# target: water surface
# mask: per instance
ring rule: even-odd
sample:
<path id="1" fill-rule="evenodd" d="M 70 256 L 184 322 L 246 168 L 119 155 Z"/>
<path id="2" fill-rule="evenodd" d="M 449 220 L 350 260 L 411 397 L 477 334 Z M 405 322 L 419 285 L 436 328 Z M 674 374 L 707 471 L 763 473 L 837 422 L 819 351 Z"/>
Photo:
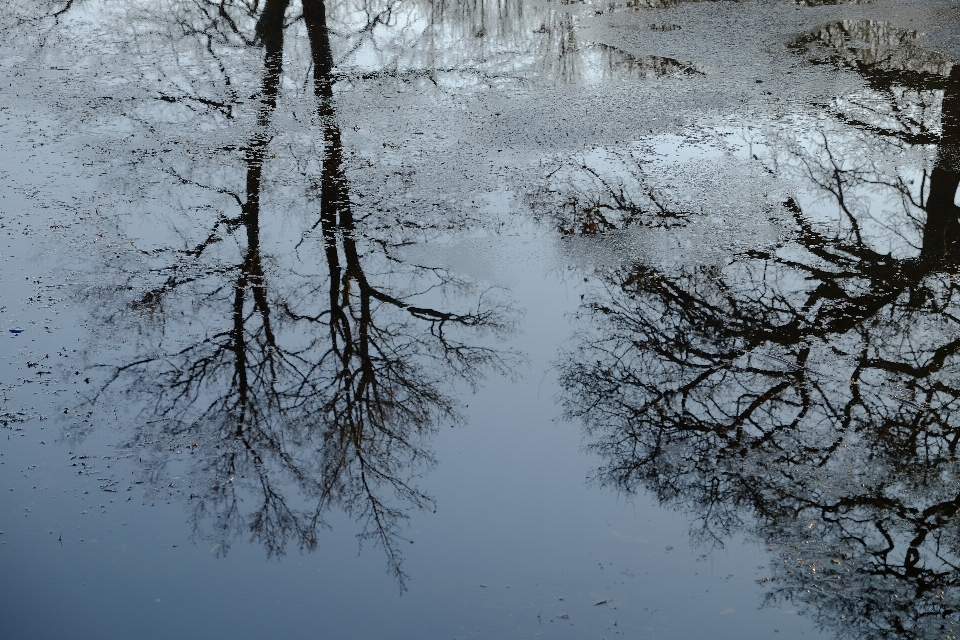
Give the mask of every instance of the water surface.
<path id="1" fill-rule="evenodd" d="M 0 13 L 0 227 L 3 342 L 0 382 L 0 636 L 7 638 L 119 637 L 570 638 L 954 638 L 960 621 L 960 425 L 958 269 L 960 156 L 960 7 L 951 1 L 795 2 L 638 1 L 618 2 L 303 0 L 63 0 L 12 3 Z"/>

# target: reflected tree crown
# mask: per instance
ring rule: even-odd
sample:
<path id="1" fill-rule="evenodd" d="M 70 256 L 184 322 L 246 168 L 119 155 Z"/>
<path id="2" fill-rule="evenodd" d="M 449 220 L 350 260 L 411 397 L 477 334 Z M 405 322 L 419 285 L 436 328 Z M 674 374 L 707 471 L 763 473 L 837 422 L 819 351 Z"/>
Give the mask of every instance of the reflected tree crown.
<path id="1" fill-rule="evenodd" d="M 800 50 L 862 74 L 871 89 L 858 104 L 836 102 L 832 119 L 808 135 L 772 127 L 757 158 L 766 170 L 793 181 L 797 194 L 780 207 L 791 239 L 768 248 L 753 248 L 718 264 L 697 266 L 692 258 L 671 263 L 635 262 L 596 268 L 581 308 L 578 338 L 559 362 L 567 418 L 583 422 L 589 449 L 603 458 L 595 479 L 628 494 L 648 490 L 663 503 L 691 514 L 697 541 L 718 545 L 734 531 L 749 533 L 777 553 L 767 585 L 770 600 L 792 600 L 812 615 L 820 627 L 849 638 L 954 638 L 960 607 L 960 462 L 957 457 L 960 359 L 957 265 L 954 247 L 956 172 L 949 160 L 958 108 L 954 68 L 934 54 L 902 45 L 911 39 L 888 25 L 841 23 L 802 37 Z M 657 211 L 650 207 L 617 209 L 611 196 L 604 218 L 609 228 L 642 224 L 657 227 Z M 667 207 L 662 224 L 682 227 L 700 214 Z M 624 184 L 622 177 L 596 172 L 597 179 L 576 184 Z M 657 183 L 613 192 L 657 194 Z M 918 158 L 918 166 L 902 166 L 903 157 Z M 598 230 L 573 227 L 573 232 L 588 235 Z M 880 55 L 888 45 L 897 55 Z"/>
<path id="2" fill-rule="evenodd" d="M 121 348 L 105 349 L 107 381 L 100 394 L 119 394 L 139 411 L 138 428 L 125 444 L 142 452 L 140 474 L 153 485 L 178 487 L 190 506 L 197 538 L 210 539 L 221 554 L 241 535 L 263 545 L 271 556 L 283 554 L 291 544 L 304 551 L 316 548 L 333 509 L 361 522 L 360 540 L 370 540 L 386 553 L 389 570 L 403 588 L 407 578 L 402 566 L 403 524 L 411 510 L 432 508 L 433 499 L 418 487 L 419 478 L 435 464 L 429 441 L 439 428 L 460 422 L 458 395 L 492 371 L 509 375 L 519 358 L 498 343 L 513 330 L 516 313 L 504 292 L 446 270 L 404 261 L 395 249 L 416 239 L 449 237 L 457 229 L 411 207 L 401 213 L 364 202 L 349 177 L 359 164 L 343 143 L 337 106 L 337 58 L 389 21 L 393 6 L 358 5 L 334 18 L 320 0 L 245 2 L 196 0 L 138 8 L 131 21 L 141 32 L 138 82 L 156 86 L 101 117 L 137 131 L 147 151 L 137 150 L 138 162 L 122 163 L 122 182 L 138 187 L 137 202 L 163 202 L 147 212 L 121 211 L 102 224 L 131 241 L 131 249 L 104 260 L 107 284 L 90 289 L 89 301 L 103 330 L 137 338 Z M 184 130 L 206 132 L 202 135 L 176 135 Z M 354 29 L 337 35 L 332 25 Z"/>

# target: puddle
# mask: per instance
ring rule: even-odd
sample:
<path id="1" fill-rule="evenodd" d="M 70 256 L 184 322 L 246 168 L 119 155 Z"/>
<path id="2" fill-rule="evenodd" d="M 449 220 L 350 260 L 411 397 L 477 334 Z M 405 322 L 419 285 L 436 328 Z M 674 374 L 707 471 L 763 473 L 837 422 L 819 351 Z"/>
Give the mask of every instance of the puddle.
<path id="1" fill-rule="evenodd" d="M 13 4 L 1 13 L 0 144 L 8 161 L 0 172 L 0 316 L 4 323 L 0 396 L 0 594 L 11 607 L 0 623 L 2 637 L 302 636 L 321 628 L 343 637 L 952 637 L 958 628 L 957 463 L 958 116 L 957 15 L 952 2 L 540 2 L 138 2 L 76 1 Z"/>

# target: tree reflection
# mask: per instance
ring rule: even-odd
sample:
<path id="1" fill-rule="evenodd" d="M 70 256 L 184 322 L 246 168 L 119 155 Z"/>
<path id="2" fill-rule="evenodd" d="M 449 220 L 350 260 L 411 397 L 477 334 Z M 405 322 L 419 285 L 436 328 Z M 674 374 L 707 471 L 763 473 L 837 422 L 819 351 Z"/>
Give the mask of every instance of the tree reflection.
<path id="1" fill-rule="evenodd" d="M 459 420 L 455 390 L 459 383 L 474 385 L 487 370 L 509 373 L 515 357 L 483 337 L 502 337 L 511 330 L 515 313 L 497 289 L 483 289 L 448 272 L 401 261 L 392 253 L 391 230 L 370 225 L 373 216 L 355 217 L 334 96 L 333 57 L 325 7 L 319 0 L 302 0 L 302 16 L 295 16 L 288 0 L 268 0 L 260 6 L 232 5 L 225 18 L 209 12 L 214 5 L 199 1 L 200 13 L 174 14 L 182 26 L 193 25 L 199 35 L 242 41 L 262 52 L 262 70 L 249 137 L 240 148 L 240 180 L 214 172 L 205 156 L 185 163 L 173 158 L 161 167 L 185 192 L 213 194 L 223 208 L 200 233 L 201 214 L 182 233 L 181 246 L 159 244 L 140 253 L 148 268 L 135 264 L 118 300 L 101 299 L 104 326 L 138 325 L 140 340 L 136 356 L 113 369 L 107 385 L 146 405 L 147 424 L 128 444 L 144 452 L 144 473 L 154 486 L 171 481 L 188 486 L 197 536 L 211 528 L 219 553 L 226 553 L 233 539 L 246 533 L 273 554 L 282 554 L 289 544 L 313 550 L 331 509 L 338 508 L 364 524 L 361 535 L 386 551 L 389 569 L 402 586 L 406 578 L 401 562 L 402 525 L 410 509 L 430 508 L 433 500 L 417 486 L 417 477 L 435 463 L 428 443 L 439 427 Z M 302 25 L 309 43 L 314 125 L 300 134 L 317 138 L 303 149 L 278 145 L 276 121 L 292 34 Z M 306 185 L 303 227 L 280 195 L 291 182 Z M 243 118 L 239 105 L 205 104 L 200 117 Z M 286 224 L 295 228 L 283 256 L 264 237 Z M 172 100 L 173 104 L 198 103 L 194 95 Z M 316 168 L 308 152 L 320 149 Z"/>
<path id="2" fill-rule="evenodd" d="M 614 81 L 640 81 L 666 76 L 687 76 L 700 74 L 692 63 L 659 56 L 646 55 L 584 38 L 580 29 L 583 15 L 574 3 L 563 3 L 558 7 L 531 3 L 527 0 L 409 2 L 397 5 L 396 12 L 404 15 L 403 24 L 423 24 L 423 30 L 412 34 L 401 28 L 385 28 L 376 38 L 377 64 L 364 74 L 361 63 L 343 71 L 346 80 L 388 75 L 428 77 L 442 86 L 451 81 L 462 88 L 464 77 L 484 85 L 503 87 L 535 87 L 584 84 Z"/>
<path id="3" fill-rule="evenodd" d="M 590 449 L 602 457 L 596 480 L 630 494 L 647 489 L 663 503 L 692 513 L 699 541 L 718 544 L 735 530 L 748 531 L 780 553 L 768 584 L 770 599 L 796 601 L 824 628 L 850 638 L 955 637 L 960 620 L 960 462 L 958 458 L 960 393 L 960 288 L 956 280 L 955 230 L 957 75 L 949 65 L 929 67 L 930 56 L 868 58 L 892 33 L 886 27 L 850 23 L 823 28 L 805 41 L 834 52 L 833 62 L 855 68 L 888 97 L 906 95 L 898 79 L 909 78 L 909 90 L 940 103 L 943 117 L 931 172 L 882 161 L 883 156 L 907 157 L 911 143 L 887 117 L 861 118 L 798 140 L 785 133 L 770 141 L 769 169 L 804 182 L 805 198 L 790 199 L 782 206 L 793 226 L 794 241 L 769 249 L 754 249 L 720 266 L 632 264 L 599 269 L 581 308 L 582 333 L 560 363 L 566 415 L 584 422 Z M 870 44 L 843 52 L 832 37 L 839 28 Z M 637 223 L 611 206 L 607 219 Z"/>
<path id="4" fill-rule="evenodd" d="M 926 219 L 922 235 L 922 254 L 929 258 L 941 257 L 955 252 L 958 212 L 954 200 L 960 178 L 960 165 L 957 154 L 960 137 L 957 118 L 960 113 L 960 69 L 939 53 L 923 49 L 916 44 L 919 32 L 899 28 L 889 23 L 869 20 L 847 20 L 826 25 L 798 39 L 794 47 L 804 52 L 815 64 L 832 64 L 855 70 L 866 79 L 871 92 L 860 98 L 849 99 L 831 108 L 832 113 L 843 122 L 902 146 L 937 145 L 937 154 L 932 170 L 923 172 L 921 188 L 915 196 L 902 180 L 896 185 L 905 198 L 913 200 L 927 196 L 922 208 Z M 940 117 L 931 116 L 939 110 Z"/>
<path id="5" fill-rule="evenodd" d="M 211 528 L 220 553 L 245 532 L 276 555 L 291 545 L 312 550 L 332 508 L 341 509 L 365 524 L 361 535 L 384 548 L 391 572 L 403 583 L 401 562 L 402 522 L 409 510 L 432 505 L 415 480 L 434 463 L 428 442 L 438 426 L 458 420 L 455 385 L 472 385 L 489 369 L 508 374 L 516 357 L 490 342 L 511 330 L 515 313 L 502 294 L 444 271 L 402 261 L 393 249 L 412 239 L 437 238 L 461 222 L 416 210 L 411 197 L 400 209 L 383 204 L 407 197 L 390 191 L 404 175 L 345 149 L 336 95 L 366 82 L 419 82 L 441 92 L 474 77 L 482 84 L 545 85 L 696 74 L 691 65 L 580 39 L 577 13 L 516 0 L 472 2 L 269 0 L 164 0 L 154 3 L 52 1 L 16 4 L 4 14 L 5 34 L 26 40 L 30 25 L 45 24 L 57 38 L 37 42 L 42 54 L 59 68 L 63 56 L 89 93 L 76 107 L 136 159 L 109 152 L 104 159 L 133 210 L 100 224 L 131 240 L 137 251 L 103 254 L 103 278 L 118 284 L 97 288 L 92 298 L 100 324 L 137 341 L 117 350 L 106 391 L 122 392 L 144 410 L 145 425 L 128 443 L 144 452 L 143 472 L 151 487 L 187 485 L 198 537 Z M 137 207 L 151 200 L 163 204 L 160 211 Z M 109 46 L 90 45 L 109 32 Z M 377 192 L 361 204 L 360 190 Z"/>

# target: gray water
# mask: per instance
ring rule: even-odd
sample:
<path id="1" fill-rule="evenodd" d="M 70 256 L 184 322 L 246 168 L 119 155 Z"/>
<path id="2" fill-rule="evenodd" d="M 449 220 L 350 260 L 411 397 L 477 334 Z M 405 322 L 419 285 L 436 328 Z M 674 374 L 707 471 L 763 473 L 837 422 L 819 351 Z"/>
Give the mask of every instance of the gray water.
<path id="1" fill-rule="evenodd" d="M 960 269 L 960 206 L 960 5 L 952 1 L 876 0 L 872 2 L 631 0 L 627 2 L 319 0 L 23 0 L 0 9 L 0 322 L 0 638 L 955 638 L 960 620 Z"/>

